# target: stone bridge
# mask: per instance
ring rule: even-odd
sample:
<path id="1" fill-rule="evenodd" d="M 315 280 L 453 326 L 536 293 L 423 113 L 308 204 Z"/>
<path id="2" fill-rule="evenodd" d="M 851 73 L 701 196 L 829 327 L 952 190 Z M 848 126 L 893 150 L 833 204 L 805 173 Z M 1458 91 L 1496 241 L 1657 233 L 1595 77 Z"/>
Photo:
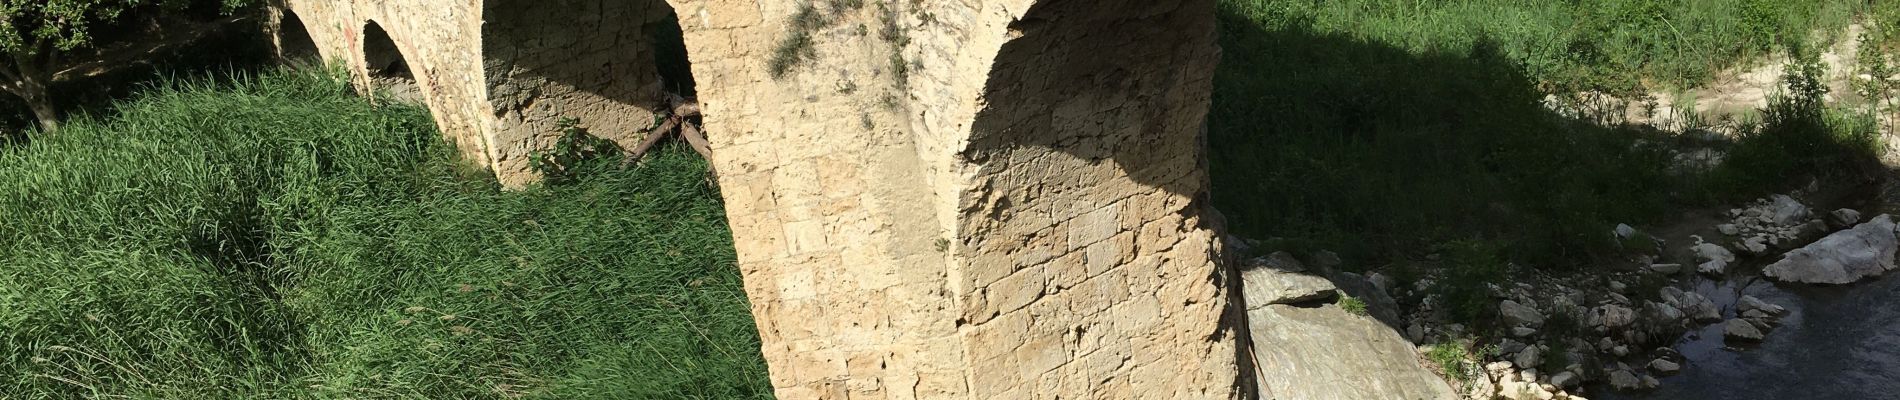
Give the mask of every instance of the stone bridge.
<path id="1" fill-rule="evenodd" d="M 696 92 L 748 293 L 777 395 L 789 399 L 1232 398 L 1242 393 L 1230 275 L 1220 264 L 1219 217 L 1207 209 L 1203 130 L 1216 60 L 1214 0 L 666 0 L 283 0 L 272 25 L 282 51 L 311 53 L 346 64 L 360 85 L 399 87 L 426 104 L 446 137 L 511 188 L 535 180 L 526 158 L 559 136 L 558 121 L 572 117 L 590 132 L 629 147 L 657 128 L 666 92 Z"/>

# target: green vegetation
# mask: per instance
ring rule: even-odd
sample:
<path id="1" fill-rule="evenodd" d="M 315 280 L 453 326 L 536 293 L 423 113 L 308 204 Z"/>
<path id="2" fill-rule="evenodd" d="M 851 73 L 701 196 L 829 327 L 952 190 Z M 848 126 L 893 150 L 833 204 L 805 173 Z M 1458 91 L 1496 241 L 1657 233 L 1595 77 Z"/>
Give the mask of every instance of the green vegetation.
<path id="1" fill-rule="evenodd" d="M 0 394 L 17 399 L 92 398 L 763 398 L 771 395 L 720 207 L 702 161 L 682 148 L 660 150 L 640 167 L 578 175 L 569 183 L 506 193 L 462 165 L 439 139 L 424 110 L 400 106 L 379 108 L 353 96 L 344 79 L 328 73 L 270 72 L 222 84 L 199 80 L 168 84 L 118 105 L 115 117 L 72 119 L 62 133 L 0 147 L 0 273 Z"/>
<path id="2" fill-rule="evenodd" d="M 1343 310 L 1355 315 L 1364 316 L 1369 315 L 1367 308 L 1367 304 L 1361 299 L 1347 295 L 1341 294 L 1335 303 Z"/>
<path id="3" fill-rule="evenodd" d="M 1477 359 L 1465 345 L 1468 340 L 1455 340 L 1443 343 L 1430 346 L 1425 353 L 1426 358 L 1434 363 L 1447 376 L 1459 382 L 1468 382 L 1482 372 L 1474 360 Z"/>
<path id="4" fill-rule="evenodd" d="M 160 26 L 177 26 L 232 13 L 258 4 L 252 0 L 0 0 L 0 54 L 0 89 L 19 97 L 30 108 L 43 131 L 56 131 L 59 127 L 59 106 L 50 89 L 56 82 L 83 74 L 97 74 L 92 69 L 140 62 L 115 58 L 118 53 L 139 54 L 178 43 L 150 39 Z"/>
<path id="5" fill-rule="evenodd" d="M 1560 91 L 1594 90 L 1623 93 L 1651 85 L 1691 87 L 1705 82 L 1723 68 L 1808 39 L 1813 32 L 1838 32 L 1871 3 L 1860 0 L 1584 0 L 1562 1 L 1524 0 L 1369 0 L 1341 1 L 1264 0 L 1222 0 L 1227 8 L 1273 28 L 1302 27 L 1318 34 L 1340 34 L 1414 53 L 1460 53 L 1487 43 L 1498 48 L 1498 56 L 1519 65 L 1537 82 Z"/>

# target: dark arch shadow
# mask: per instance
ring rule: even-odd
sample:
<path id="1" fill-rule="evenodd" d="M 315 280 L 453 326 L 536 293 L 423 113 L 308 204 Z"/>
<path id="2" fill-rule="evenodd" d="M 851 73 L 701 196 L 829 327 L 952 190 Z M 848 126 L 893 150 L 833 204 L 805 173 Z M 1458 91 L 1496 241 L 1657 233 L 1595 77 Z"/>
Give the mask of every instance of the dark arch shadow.
<path id="1" fill-rule="evenodd" d="M 494 134 L 498 173 L 506 178 L 534 173 L 538 154 L 571 134 L 579 133 L 609 140 L 622 149 L 640 148 L 656 125 L 655 121 L 669 115 L 675 99 L 692 98 L 695 88 L 677 15 L 664 0 L 643 0 L 608 2 L 577 0 L 488 0 L 483 2 L 482 47 L 487 102 L 497 122 Z"/>
<path id="2" fill-rule="evenodd" d="M 363 31 L 363 56 L 371 87 L 388 91 L 393 98 L 402 101 L 418 103 L 422 101 L 422 93 L 418 81 L 411 68 L 407 58 L 392 37 L 376 21 L 369 21 Z"/>
<path id="3" fill-rule="evenodd" d="M 321 55 L 318 46 L 310 34 L 303 20 L 293 11 L 287 8 L 279 8 L 280 15 L 276 31 L 276 50 L 277 56 L 281 62 L 290 63 L 303 63 L 320 62 Z"/>

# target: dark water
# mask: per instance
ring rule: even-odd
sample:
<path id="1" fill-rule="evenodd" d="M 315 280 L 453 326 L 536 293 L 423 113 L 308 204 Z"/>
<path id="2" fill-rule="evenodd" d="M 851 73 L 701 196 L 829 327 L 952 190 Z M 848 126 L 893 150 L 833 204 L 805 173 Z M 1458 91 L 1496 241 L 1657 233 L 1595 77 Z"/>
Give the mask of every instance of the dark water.
<path id="1" fill-rule="evenodd" d="M 1613 394 L 1602 388 L 1592 388 L 1589 398 L 1596 399 L 1768 400 L 1801 399 L 1853 400 L 1858 399 L 1900 399 L 1900 276 L 1891 276 L 1841 287 L 1816 288 L 1797 285 L 1779 285 L 1757 280 L 1746 284 L 1702 282 L 1696 290 L 1721 304 L 1725 317 L 1734 317 L 1733 302 L 1744 293 L 1790 309 L 1781 326 L 1771 331 L 1761 345 L 1733 350 L 1724 347 L 1720 322 L 1683 337 L 1676 347 L 1688 359 L 1680 375 L 1662 378 L 1662 386 L 1653 392 L 1638 394 Z"/>

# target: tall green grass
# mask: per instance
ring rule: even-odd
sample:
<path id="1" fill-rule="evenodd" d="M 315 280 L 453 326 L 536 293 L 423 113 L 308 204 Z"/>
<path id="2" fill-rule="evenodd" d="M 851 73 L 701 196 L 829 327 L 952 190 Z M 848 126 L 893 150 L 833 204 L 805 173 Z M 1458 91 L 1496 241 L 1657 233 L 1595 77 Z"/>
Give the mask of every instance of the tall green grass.
<path id="1" fill-rule="evenodd" d="M 1339 34 L 1395 47 L 1416 54 L 1461 52 L 1486 41 L 1498 47 L 1500 56 L 1522 65 L 1535 82 L 1560 90 L 1594 90 L 1618 93 L 1699 85 L 1723 69 L 1759 57 L 1788 44 L 1808 40 L 1813 33 L 1838 32 L 1870 3 L 1859 0 L 1378 0 L 1322 1 L 1291 0 L 1223 0 L 1224 5 L 1275 29 L 1299 26 L 1323 34 Z"/>
<path id="2" fill-rule="evenodd" d="M 270 72 L 224 80 L 195 79 L 161 85 L 118 105 L 111 117 L 75 119 L 60 133 L 0 148 L 0 397 L 24 399 L 105 398 L 761 398 L 771 393 L 715 190 L 707 183 L 705 163 L 681 149 L 664 149 L 639 168 L 586 175 L 568 184 L 507 193 L 470 173 L 436 134 L 424 110 L 406 106 L 376 107 L 353 96 L 344 79 L 326 73 Z"/>

